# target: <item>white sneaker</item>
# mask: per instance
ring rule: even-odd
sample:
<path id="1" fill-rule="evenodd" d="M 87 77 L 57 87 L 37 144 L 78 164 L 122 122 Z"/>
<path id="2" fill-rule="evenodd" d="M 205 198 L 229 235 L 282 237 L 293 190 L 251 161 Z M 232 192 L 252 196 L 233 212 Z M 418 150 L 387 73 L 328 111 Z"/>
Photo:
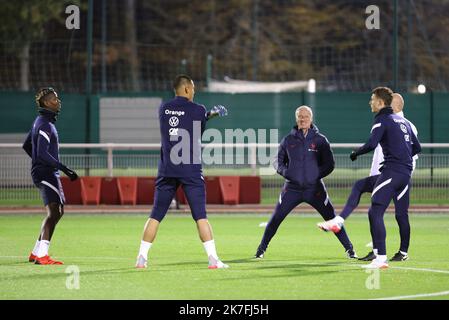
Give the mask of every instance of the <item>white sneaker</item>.
<path id="1" fill-rule="evenodd" d="M 326 232 L 331 231 L 335 233 L 336 233 L 340 232 L 341 228 L 342 228 L 344 223 L 344 219 L 343 219 L 338 216 L 328 221 L 327 221 L 319 223 L 317 225 L 320 229 Z"/>
<path id="2" fill-rule="evenodd" d="M 363 264 L 362 268 L 369 269 L 387 269 L 389 266 L 387 262 L 385 261 L 380 261 L 376 259 L 374 259 L 370 264 L 364 265 Z"/>
<path id="3" fill-rule="evenodd" d="M 211 269 L 215 269 L 228 268 L 230 267 L 226 264 L 224 264 L 221 260 L 217 260 L 211 256 L 209 258 L 209 264 L 208 268 Z"/>
<path id="4" fill-rule="evenodd" d="M 137 258 L 137 259 L 135 267 L 140 269 L 144 269 L 147 268 L 147 260 L 141 255 L 140 254 Z"/>

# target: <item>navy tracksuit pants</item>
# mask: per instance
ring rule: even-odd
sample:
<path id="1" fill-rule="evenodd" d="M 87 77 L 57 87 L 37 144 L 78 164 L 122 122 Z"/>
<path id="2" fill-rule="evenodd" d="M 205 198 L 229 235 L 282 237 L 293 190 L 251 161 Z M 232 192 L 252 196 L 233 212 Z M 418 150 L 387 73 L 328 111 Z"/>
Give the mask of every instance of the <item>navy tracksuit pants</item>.
<path id="1" fill-rule="evenodd" d="M 410 181 L 410 175 L 397 172 L 390 169 L 384 169 L 376 181 L 371 197 L 371 206 L 368 212 L 371 233 L 374 247 L 378 249 L 378 255 L 386 255 L 386 231 L 383 216 L 392 199 L 401 200 L 407 192 Z"/>
<path id="2" fill-rule="evenodd" d="M 400 251 L 407 252 L 409 247 L 410 239 L 410 226 L 408 212 L 410 197 L 410 191 L 411 183 L 409 183 L 400 191 L 399 195 L 392 197 L 395 205 L 395 217 L 399 227 L 401 243 L 400 244 Z M 340 215 L 343 219 L 347 219 L 359 204 L 362 193 L 372 193 L 375 187 L 377 181 L 380 175 L 373 176 L 370 176 L 356 181 L 353 187 L 350 195 Z M 378 248 L 373 238 L 373 248 L 379 249 Z M 372 235 L 374 231 L 370 222 L 370 229 Z"/>
<path id="3" fill-rule="evenodd" d="M 266 250 L 270 241 L 275 234 L 278 228 L 287 215 L 298 205 L 303 202 L 305 202 L 309 204 L 320 213 L 324 220 L 329 220 L 335 217 L 335 213 L 334 208 L 329 198 L 323 182 L 320 181 L 313 187 L 305 189 L 298 188 L 291 184 L 286 183 L 283 188 L 279 197 L 279 200 L 273 213 L 267 225 L 262 239 L 259 248 L 264 251 Z M 340 232 L 335 234 L 346 250 L 354 249 L 344 228 Z"/>

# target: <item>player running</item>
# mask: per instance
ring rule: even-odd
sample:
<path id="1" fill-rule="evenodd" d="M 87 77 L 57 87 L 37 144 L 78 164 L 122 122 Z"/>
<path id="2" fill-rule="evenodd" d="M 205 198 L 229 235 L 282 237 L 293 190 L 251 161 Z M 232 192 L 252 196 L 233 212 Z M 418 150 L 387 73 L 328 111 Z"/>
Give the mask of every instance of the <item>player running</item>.
<path id="1" fill-rule="evenodd" d="M 379 143 L 374 152 L 370 173 L 369 177 L 361 179 L 355 182 L 350 195 L 345 206 L 340 214 L 332 220 L 318 223 L 318 227 L 325 231 L 329 231 L 338 232 L 345 221 L 358 205 L 362 194 L 367 192 L 371 193 L 381 171 L 381 167 L 384 161 L 384 157 L 382 148 Z M 393 198 L 395 205 L 395 217 L 399 226 L 400 238 L 400 249 L 389 261 L 403 261 L 408 260 L 408 249 L 410 241 L 410 226 L 408 214 L 409 202 L 409 196 L 411 183 L 408 185 L 400 196 Z M 400 94 L 394 92 L 391 104 L 393 112 L 408 121 L 414 134 L 417 136 L 417 129 L 409 120 L 405 119 L 402 111 L 404 106 L 404 100 Z M 373 244 L 373 250 L 364 257 L 359 259 L 363 261 L 371 261 L 375 259 L 377 255 L 377 249 Z M 416 162 L 418 155 L 413 156 L 413 171 L 416 166 Z"/>
<path id="2" fill-rule="evenodd" d="M 218 257 L 211 227 L 208 221 L 206 213 L 206 203 L 205 182 L 202 174 L 201 155 L 201 136 L 205 128 L 206 121 L 213 117 L 227 115 L 227 109 L 222 106 L 214 106 L 211 111 L 207 112 L 204 106 L 193 102 L 195 90 L 193 79 L 186 75 L 178 75 L 175 80 L 173 86 L 176 96 L 172 100 L 162 103 L 159 109 L 159 114 L 161 138 L 161 151 L 156 184 L 154 205 L 150 216 L 145 225 L 136 264 L 137 268 L 147 268 L 148 252 L 155 239 L 159 225 L 166 214 L 178 187 L 182 186 L 191 210 L 192 216 L 196 222 L 199 234 L 208 258 L 209 269 L 228 268 Z"/>
<path id="3" fill-rule="evenodd" d="M 312 110 L 307 106 L 300 106 L 295 113 L 297 125 L 292 129 L 290 134 L 282 139 L 277 156 L 277 172 L 286 179 L 274 212 L 267 225 L 262 239 L 255 255 L 259 259 L 263 258 L 269 243 L 275 234 L 278 228 L 287 215 L 300 203 L 306 202 L 316 209 L 326 221 L 335 217 L 335 212 L 322 179 L 328 175 L 334 170 L 335 164 L 334 158 L 327 139 L 312 122 L 313 118 Z M 335 235 L 344 247 L 348 258 L 358 258 L 344 229 Z"/>
<path id="4" fill-rule="evenodd" d="M 48 265 L 55 264 L 60 266 L 63 262 L 51 259 L 48 253 L 51 239 L 57 224 L 64 213 L 64 206 L 65 200 L 58 170 L 62 171 L 69 177 L 71 181 L 75 180 L 79 177 L 74 171 L 68 168 L 59 161 L 59 142 L 57 130 L 54 124 L 61 109 L 61 102 L 55 90 L 50 87 L 39 89 L 36 95 L 35 100 L 38 107 L 38 111 L 40 115 L 36 118 L 30 131 L 22 147 L 32 159 L 31 172 L 31 176 L 34 183 L 40 190 L 43 201 L 47 211 L 47 217 L 44 219 L 39 236 L 29 257 L 29 262 L 34 262 L 35 264 Z"/>
<path id="5" fill-rule="evenodd" d="M 393 98 L 393 93 L 390 88 L 382 87 L 378 87 L 373 90 L 370 102 L 371 109 L 373 113 L 377 113 L 371 131 L 370 139 L 361 147 L 351 153 L 350 158 L 354 161 L 359 156 L 374 150 L 379 143 L 382 148 L 385 160 L 381 169 L 381 173 L 377 178 L 371 196 L 371 204 L 368 214 L 370 225 L 370 230 L 373 241 L 373 247 L 378 249 L 378 253 L 375 259 L 369 264 L 363 267 L 371 269 L 381 269 L 388 268 L 386 249 L 386 231 L 383 216 L 392 198 L 393 199 L 399 200 L 404 196 L 408 189 L 413 168 L 413 157 L 421 151 L 421 146 L 408 121 L 402 117 L 393 113 L 392 107 L 390 106 Z M 336 226 L 342 226 L 341 221 L 334 221 L 329 222 L 328 228 L 332 230 Z"/>

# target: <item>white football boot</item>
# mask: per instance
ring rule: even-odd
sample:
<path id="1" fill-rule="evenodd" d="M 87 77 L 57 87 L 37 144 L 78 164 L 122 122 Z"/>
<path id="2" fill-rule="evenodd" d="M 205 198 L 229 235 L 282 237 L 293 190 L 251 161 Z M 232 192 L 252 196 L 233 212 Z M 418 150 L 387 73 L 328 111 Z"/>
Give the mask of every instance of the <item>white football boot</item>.
<path id="1" fill-rule="evenodd" d="M 214 269 L 229 268 L 229 266 L 228 265 L 223 263 L 222 261 L 218 260 L 211 256 L 209 256 L 209 264 L 208 268 L 210 269 Z"/>
<path id="2" fill-rule="evenodd" d="M 362 268 L 367 269 L 387 269 L 389 266 L 387 262 L 388 261 L 381 261 L 376 258 L 377 259 L 372 260 L 371 264 L 363 265 Z"/>
<path id="3" fill-rule="evenodd" d="M 344 219 L 338 216 L 336 216 L 336 217 L 330 220 L 316 224 L 322 230 L 327 232 L 330 231 L 337 233 L 341 230 L 344 224 Z"/>
<path id="4" fill-rule="evenodd" d="M 137 258 L 137 259 L 135 267 L 139 269 L 143 269 L 147 268 L 147 260 L 141 255 L 140 254 Z"/>

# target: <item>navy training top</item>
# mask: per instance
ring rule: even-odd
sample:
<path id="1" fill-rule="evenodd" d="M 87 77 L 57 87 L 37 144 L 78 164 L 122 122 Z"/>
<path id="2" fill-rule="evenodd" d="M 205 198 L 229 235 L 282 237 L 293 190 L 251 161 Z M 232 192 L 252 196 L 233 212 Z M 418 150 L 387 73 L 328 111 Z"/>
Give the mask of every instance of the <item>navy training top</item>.
<path id="1" fill-rule="evenodd" d="M 392 107 L 388 106 L 382 109 L 376 114 L 369 139 L 363 146 L 356 150 L 356 155 L 361 155 L 369 152 L 375 149 L 380 142 L 384 156 L 384 160 L 382 170 L 389 169 L 409 175 L 411 175 L 413 167 L 413 156 L 417 154 L 421 151 L 421 144 L 411 128 L 410 123 L 402 117 L 394 113 Z"/>
<path id="2" fill-rule="evenodd" d="M 184 97 L 176 96 L 175 98 L 161 104 L 159 110 L 159 114 L 161 141 L 161 148 L 160 157 L 158 165 L 158 176 L 167 177 L 202 177 L 201 150 L 201 136 L 205 129 L 207 118 L 207 114 L 205 106 L 193 102 Z"/>
<path id="3" fill-rule="evenodd" d="M 31 173 L 33 177 L 42 176 L 42 173 L 58 173 L 58 169 L 60 169 L 62 165 L 59 159 L 59 140 L 57 130 L 54 124 L 57 114 L 49 110 L 43 108 L 39 108 L 40 115 L 36 117 L 24 143 L 23 144 L 23 148 L 32 159 Z"/>

